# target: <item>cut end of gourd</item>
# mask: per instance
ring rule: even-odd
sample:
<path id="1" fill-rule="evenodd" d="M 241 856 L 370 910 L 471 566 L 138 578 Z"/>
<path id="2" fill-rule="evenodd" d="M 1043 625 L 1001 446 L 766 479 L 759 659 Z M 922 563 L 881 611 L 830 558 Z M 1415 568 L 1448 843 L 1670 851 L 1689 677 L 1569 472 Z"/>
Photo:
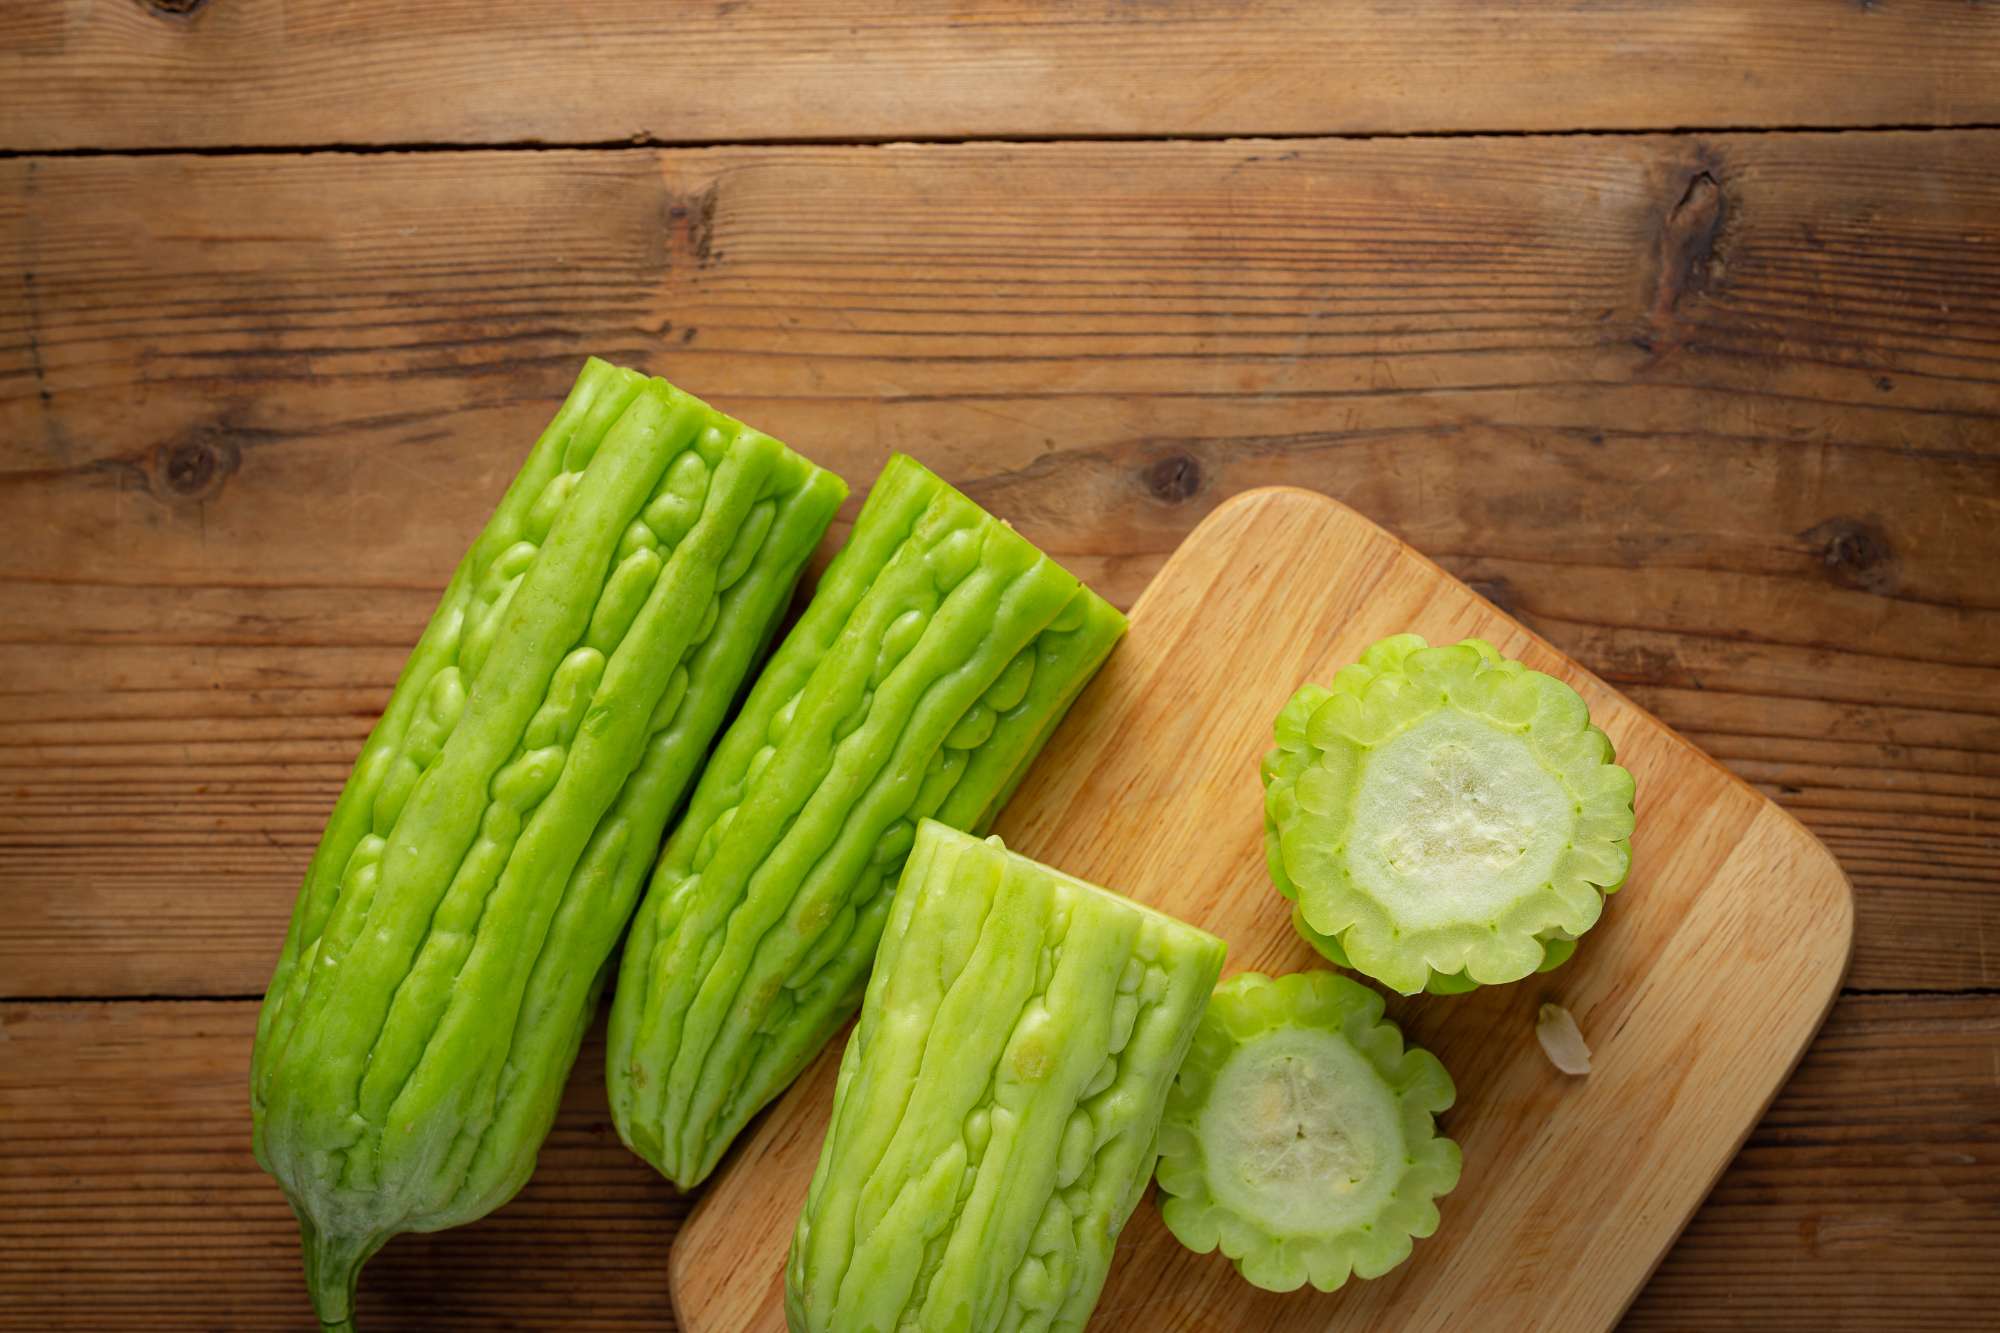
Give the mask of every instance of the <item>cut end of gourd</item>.
<path id="1" fill-rule="evenodd" d="M 1434 648 L 1412 634 L 1378 642 L 1327 686 L 1303 686 L 1273 726 L 1278 745 L 1264 760 L 1268 863 L 1279 892 L 1296 903 L 1295 923 L 1324 955 L 1406 993 L 1428 989 L 1448 993 L 1517 979 L 1563 962 L 1628 872 L 1633 783 L 1572 688 L 1504 657 L 1481 640 Z"/>
<path id="2" fill-rule="evenodd" d="M 1352 1276 L 1377 1277 L 1408 1257 L 1412 1239 L 1430 1235 L 1439 1221 L 1434 1200 L 1457 1184 L 1460 1161 L 1456 1144 L 1436 1134 L 1433 1119 L 1456 1095 L 1448 1074 L 1428 1052 L 1404 1048 L 1399 1031 L 1382 1017 L 1382 999 L 1372 991 L 1332 972 L 1315 971 L 1278 978 L 1243 973 L 1216 991 L 1168 1101 L 1160 1135 L 1159 1179 L 1165 1223 L 1183 1244 L 1198 1253 L 1221 1249 L 1248 1281 L 1271 1291 L 1291 1291 L 1308 1283 L 1329 1292 Z"/>

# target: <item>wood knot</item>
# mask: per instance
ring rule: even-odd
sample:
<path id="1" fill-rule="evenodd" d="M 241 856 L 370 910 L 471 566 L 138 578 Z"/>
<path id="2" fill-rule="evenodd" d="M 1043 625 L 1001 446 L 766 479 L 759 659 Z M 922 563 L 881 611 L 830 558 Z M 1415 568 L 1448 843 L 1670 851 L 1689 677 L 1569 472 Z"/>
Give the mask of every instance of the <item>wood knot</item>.
<path id="1" fill-rule="evenodd" d="M 1708 292 L 1720 282 L 1724 262 L 1719 242 L 1727 216 L 1727 201 L 1723 188 L 1712 170 L 1698 170 L 1688 178 L 1676 203 L 1663 215 L 1658 239 L 1653 294 L 1646 318 L 1650 331 L 1633 340 L 1648 353 L 1674 347 L 1682 340 L 1675 319 L 1684 302 Z"/>
<path id="2" fill-rule="evenodd" d="M 666 213 L 667 226 L 678 242 L 695 260 L 697 267 L 708 267 L 722 258 L 714 246 L 719 184 L 712 183 L 698 194 L 671 196 Z"/>
<path id="3" fill-rule="evenodd" d="M 1160 459 L 1147 466 L 1142 473 L 1143 486 L 1151 496 L 1162 503 L 1177 504 L 1192 498 L 1200 489 L 1202 482 L 1201 468 L 1196 459 L 1184 454 L 1177 454 Z"/>
<path id="4" fill-rule="evenodd" d="M 208 5 L 208 0 L 137 0 L 140 8 L 153 17 L 169 20 L 191 20 Z"/>
<path id="5" fill-rule="evenodd" d="M 1518 592 L 1504 574 L 1481 578 L 1469 578 L 1465 580 L 1467 586 L 1505 613 L 1518 619 L 1522 618 L 1522 610 Z"/>
<path id="6" fill-rule="evenodd" d="M 238 469 L 241 452 L 233 442 L 212 432 L 204 431 L 156 446 L 146 470 L 150 489 L 157 498 L 169 501 L 203 501 L 219 494 L 226 479 Z"/>
<path id="7" fill-rule="evenodd" d="M 1876 523 L 1845 516 L 1835 516 L 1800 534 L 1833 582 L 1840 586 L 1882 595 L 1894 592 L 1900 583 L 1900 560 L 1886 532 Z"/>

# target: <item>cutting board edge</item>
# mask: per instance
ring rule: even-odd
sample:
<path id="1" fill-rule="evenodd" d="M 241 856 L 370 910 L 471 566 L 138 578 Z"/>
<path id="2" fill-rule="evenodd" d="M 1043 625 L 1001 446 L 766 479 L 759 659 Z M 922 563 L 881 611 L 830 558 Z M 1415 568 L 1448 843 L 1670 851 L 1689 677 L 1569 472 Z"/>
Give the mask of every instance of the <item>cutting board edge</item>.
<path id="1" fill-rule="evenodd" d="M 1649 1266 L 1633 1281 L 1616 1311 L 1613 1324 L 1621 1321 L 1668 1256 L 1675 1244 L 1791 1079 L 1838 1002 L 1851 969 L 1855 945 L 1855 911 L 1851 879 L 1825 844 L 1805 825 L 1771 798 L 1748 788 L 1763 803 L 1758 818 L 1774 816 L 1781 820 L 1788 834 L 1823 863 L 1822 868 L 1831 877 L 1815 876 L 1815 880 L 1835 889 L 1834 900 L 1842 911 L 1837 965 L 1823 971 L 1814 968 L 1825 989 L 1811 1018 L 1799 1032 L 1794 1050 L 1739 1133 L 1691 1201 L 1674 1221 L 1669 1241 L 1660 1247 Z"/>

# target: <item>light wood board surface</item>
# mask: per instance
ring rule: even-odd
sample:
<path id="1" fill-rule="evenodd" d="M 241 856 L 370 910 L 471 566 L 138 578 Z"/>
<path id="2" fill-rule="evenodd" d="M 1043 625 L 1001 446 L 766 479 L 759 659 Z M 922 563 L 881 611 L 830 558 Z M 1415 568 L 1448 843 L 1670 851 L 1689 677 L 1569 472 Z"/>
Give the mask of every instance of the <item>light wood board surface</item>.
<path id="1" fill-rule="evenodd" d="M 1411 629 L 1438 643 L 1473 635 L 1577 685 L 1638 783 L 1633 873 L 1569 965 L 1515 985 L 1393 1003 L 1409 1038 L 1437 1053 L 1457 1080 L 1460 1100 L 1442 1123 L 1462 1145 L 1467 1166 L 1438 1233 L 1388 1278 L 1327 1293 L 1266 1294 L 1241 1282 L 1220 1255 L 1193 1256 L 1173 1241 L 1146 1200 L 1128 1228 L 1092 1327 L 1113 1330 L 1499 1329 L 1598 1330 L 1615 1323 L 1785 1079 L 1837 995 L 1854 939 L 1851 891 L 1833 857 L 1790 816 L 1395 538 L 1332 500 L 1276 487 L 1234 498 L 1194 532 L 1133 608 L 1131 631 L 1002 816 L 998 829 L 1016 849 L 1204 926 L 1230 942 L 1229 970 L 1291 971 L 1314 964 L 1264 870 L 1258 758 L 1269 747 L 1271 719 L 1301 681 L 1326 678 L 1380 636 Z M 689 1333 L 781 1330 L 783 1260 L 824 1131 L 841 1042 L 837 1040 L 738 1148 L 675 1244 L 671 1271 L 676 1311 Z M 1537 1006 L 1550 999 L 1570 1008 L 1594 1050 L 1595 1071 L 1580 1080 L 1556 1072 L 1533 1035 Z"/>

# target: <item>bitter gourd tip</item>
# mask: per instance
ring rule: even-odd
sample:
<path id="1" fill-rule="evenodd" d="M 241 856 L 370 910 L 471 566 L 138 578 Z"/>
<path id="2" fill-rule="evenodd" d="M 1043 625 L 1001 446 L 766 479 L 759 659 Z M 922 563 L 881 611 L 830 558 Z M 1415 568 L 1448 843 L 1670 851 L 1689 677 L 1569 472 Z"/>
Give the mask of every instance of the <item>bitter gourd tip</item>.
<path id="1" fill-rule="evenodd" d="M 1263 759 L 1267 865 L 1277 890 L 1293 903 L 1298 932 L 1330 959 L 1402 991 L 1458 992 L 1517 979 L 1565 961 L 1629 872 L 1634 784 L 1574 688 L 1504 657 L 1481 639 L 1435 648 L 1405 633 L 1378 642 L 1325 686 L 1302 686 L 1273 724 L 1277 746 Z"/>
<path id="2" fill-rule="evenodd" d="M 1254 972 L 1239 974 L 1215 992 L 1168 1098 L 1160 1129 L 1158 1176 L 1164 1221 L 1178 1239 L 1197 1254 L 1220 1249 L 1255 1286 L 1286 1292 L 1308 1283 L 1329 1292 L 1353 1276 L 1376 1278 L 1409 1256 L 1412 1239 L 1431 1235 L 1439 1221 L 1434 1199 L 1456 1186 L 1461 1166 L 1457 1144 L 1436 1134 L 1433 1116 L 1451 1106 L 1456 1091 L 1441 1064 L 1427 1052 L 1405 1046 L 1374 991 L 1332 972 L 1312 971 L 1273 979 Z"/>

